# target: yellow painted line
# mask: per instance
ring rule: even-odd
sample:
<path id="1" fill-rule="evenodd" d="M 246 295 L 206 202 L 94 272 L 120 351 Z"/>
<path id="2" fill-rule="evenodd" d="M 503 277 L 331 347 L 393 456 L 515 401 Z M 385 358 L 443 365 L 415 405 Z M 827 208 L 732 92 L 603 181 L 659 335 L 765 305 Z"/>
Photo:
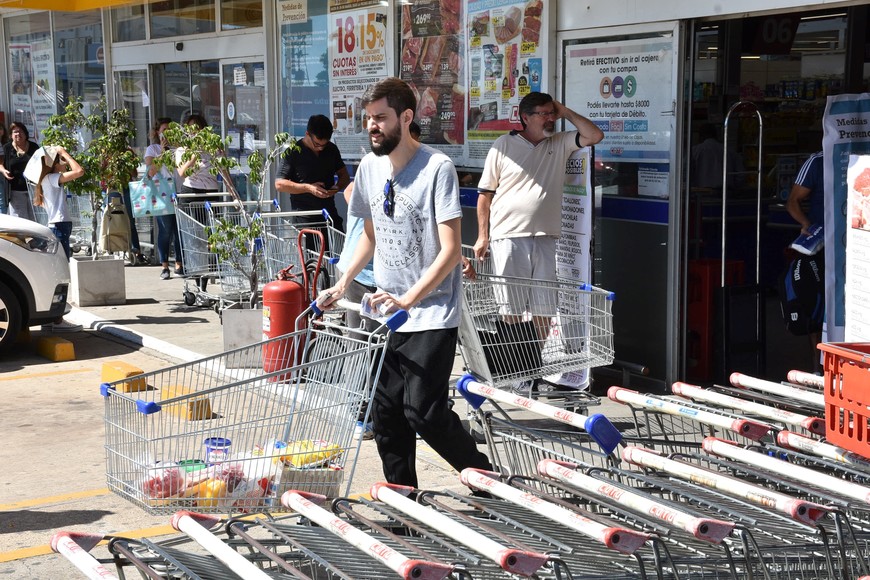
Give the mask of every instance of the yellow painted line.
<path id="1" fill-rule="evenodd" d="M 13 504 L 0 505 L 0 511 L 19 509 L 36 505 L 53 503 L 103 495 L 110 493 L 108 489 L 102 489 L 61 495 L 20 502 Z M 52 554 L 53 552 L 49 544 L 44 544 L 0 553 L 0 563 L 13 561 Z M 114 536 L 135 539 L 147 538 L 159 536 L 172 535 L 178 532 L 170 525 L 163 525 L 146 528 L 119 532 L 110 535 Z M 349 495 L 349 499 L 373 499 L 368 492 Z M 243 516 L 238 519 L 252 519 L 263 515 L 254 513 Z M 104 545 L 108 541 L 103 541 L 98 545 Z"/>
<path id="2" fill-rule="evenodd" d="M 47 555 L 54 553 L 50 545 L 46 544 L 0 553 L 0 563 Z M 134 539 L 138 539 L 150 537 L 172 535 L 178 532 L 170 525 L 162 525 L 153 527 L 122 532 L 111 535 Z M 103 545 L 108 542 L 104 540 L 98 544 Z"/>
<path id="3" fill-rule="evenodd" d="M 53 496 L 21 501 L 9 504 L 0 504 L 0 511 L 8 511 L 15 510 L 37 506 L 89 498 L 110 494 L 109 488 L 98 489 L 80 492 L 75 492 Z"/>
<path id="4" fill-rule="evenodd" d="M 84 369 L 78 369 L 59 371 L 40 373 L 33 373 L 19 374 L 8 376 L 0 377 L 0 381 L 7 381 L 56 376 L 61 375 L 67 375 L 73 373 L 88 373 L 95 372 L 97 369 L 89 368 Z"/>

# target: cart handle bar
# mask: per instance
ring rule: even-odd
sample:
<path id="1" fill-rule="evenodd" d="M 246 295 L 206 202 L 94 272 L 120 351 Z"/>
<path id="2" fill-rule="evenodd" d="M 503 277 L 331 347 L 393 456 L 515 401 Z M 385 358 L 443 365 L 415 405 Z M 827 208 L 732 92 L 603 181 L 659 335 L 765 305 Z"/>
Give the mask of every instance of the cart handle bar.
<path id="1" fill-rule="evenodd" d="M 472 489 L 487 492 L 508 502 L 525 508 L 549 520 L 556 522 L 585 536 L 594 540 L 609 549 L 631 555 L 651 538 L 648 534 L 623 527 L 606 525 L 587 517 L 588 512 L 580 508 L 573 510 L 541 498 L 536 495 L 521 490 L 498 480 L 498 473 L 471 468 L 465 468 L 460 475 L 461 482 Z"/>
<path id="2" fill-rule="evenodd" d="M 50 543 L 51 549 L 67 558 L 75 567 L 89 578 L 96 580 L 119 580 L 118 576 L 107 568 L 88 552 L 105 539 L 103 535 L 68 531 L 61 531 L 52 536 Z"/>
<path id="3" fill-rule="evenodd" d="M 408 311 L 400 309 L 391 314 L 384 323 L 391 331 L 395 332 L 408 320 L 409 316 Z M 315 317 L 319 317 L 324 313 L 324 309 L 320 308 L 317 300 L 311 301 L 310 308 L 313 310 Z"/>
<path id="4" fill-rule="evenodd" d="M 542 417 L 552 419 L 571 426 L 585 430 L 607 455 L 611 454 L 622 441 L 622 435 L 606 416 L 602 414 L 587 416 L 556 407 L 548 404 L 498 389 L 477 381 L 473 375 L 466 374 L 457 381 L 457 389 L 471 406 L 476 410 L 488 399 L 525 409 Z"/>
<path id="5" fill-rule="evenodd" d="M 340 518 L 318 505 L 326 500 L 325 496 L 296 490 L 288 490 L 281 496 L 281 504 L 299 513 L 346 542 L 350 545 L 369 555 L 394 571 L 406 580 L 442 580 L 454 571 L 453 566 L 430 561 L 410 559 L 367 533 L 355 527 L 346 520 Z"/>
<path id="6" fill-rule="evenodd" d="M 380 482 L 373 485 L 370 492 L 373 498 L 404 513 L 473 550 L 495 563 L 508 573 L 531 577 L 539 568 L 547 563 L 550 558 L 545 554 L 512 548 L 498 542 L 468 527 L 431 507 L 424 506 L 406 497 L 415 489 L 411 487 Z"/>

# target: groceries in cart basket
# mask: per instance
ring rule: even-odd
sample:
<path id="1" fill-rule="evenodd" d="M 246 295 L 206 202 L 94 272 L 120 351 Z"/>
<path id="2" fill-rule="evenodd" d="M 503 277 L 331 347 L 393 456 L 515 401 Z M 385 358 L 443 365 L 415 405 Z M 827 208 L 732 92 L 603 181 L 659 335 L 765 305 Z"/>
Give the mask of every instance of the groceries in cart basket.
<path id="1" fill-rule="evenodd" d="M 206 460 L 188 459 L 177 462 L 151 462 L 139 487 L 151 505 L 224 509 L 231 508 L 235 511 L 251 511 L 273 507 L 280 489 L 300 481 L 299 472 L 309 472 L 301 478 L 310 483 L 325 479 L 330 481 L 341 480 L 342 469 L 332 464 L 340 459 L 341 451 L 339 446 L 323 440 L 301 440 L 286 442 L 273 440 L 262 446 L 258 445 L 250 450 L 230 455 L 230 439 L 213 437 L 205 440 Z"/>

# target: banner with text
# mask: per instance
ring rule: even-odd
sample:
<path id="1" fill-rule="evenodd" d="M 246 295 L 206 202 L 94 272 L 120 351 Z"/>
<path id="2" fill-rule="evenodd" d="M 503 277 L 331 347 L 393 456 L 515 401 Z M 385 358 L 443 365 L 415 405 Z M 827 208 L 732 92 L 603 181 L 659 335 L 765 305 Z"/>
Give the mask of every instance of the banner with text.
<path id="1" fill-rule="evenodd" d="M 591 283 L 592 198 L 592 187 L 590 165 L 592 157 L 590 148 L 583 148 L 571 154 L 566 163 L 562 207 L 562 219 L 561 236 L 557 243 L 557 273 L 559 277 L 574 281 Z M 573 337 L 583 336 L 588 330 L 575 327 L 578 320 L 582 318 L 581 312 L 569 312 L 573 302 L 569 301 L 560 305 L 560 312 L 574 316 L 552 318 L 549 341 L 559 339 L 564 332 Z M 588 386 L 588 370 L 584 370 L 545 377 L 548 381 L 580 389 Z M 564 344 L 560 344 L 557 349 L 564 348 Z"/>
<path id="2" fill-rule="evenodd" d="M 848 197 L 847 174 L 850 155 L 870 155 L 870 93 L 828 96 L 823 121 L 824 136 L 823 140 L 825 212 L 825 279 L 826 336 L 822 339 L 828 342 L 840 342 L 845 340 L 846 306 L 847 219 Z"/>
<path id="3" fill-rule="evenodd" d="M 848 196 L 848 208 L 846 218 L 846 239 L 845 320 L 845 340 L 849 342 L 870 342 L 870 294 L 866 290 L 870 285 L 870 155 L 851 155 L 847 172 Z"/>
<path id="4" fill-rule="evenodd" d="M 437 147 L 460 165 L 465 156 L 465 72 L 463 62 L 465 51 L 464 36 L 459 34 L 463 21 L 462 4 L 460 0 L 418 0 L 412 4 L 408 3 L 402 4 L 401 19 L 401 52 L 399 62 L 399 76 L 411 86 L 417 97 L 417 109 L 414 117 L 421 129 L 421 142 Z"/>
<path id="5" fill-rule="evenodd" d="M 329 47 L 331 108 L 334 130 L 333 139 L 345 159 L 361 159 L 369 149 L 365 112 L 361 105 L 361 98 L 370 85 L 390 75 L 387 59 L 387 39 L 392 30 L 388 26 L 387 6 L 377 5 L 360 8 L 350 2 L 344 2 L 349 8 L 339 12 L 331 11 L 329 25 Z"/>
<path id="6" fill-rule="evenodd" d="M 566 104 L 595 123 L 605 134 L 604 140 L 596 146 L 596 160 L 601 161 L 622 161 L 644 163 L 669 163 L 673 112 L 672 84 L 668 81 L 673 77 L 673 41 L 669 39 L 659 40 L 639 39 L 568 46 L 565 51 L 565 94 L 571 96 L 571 102 Z M 653 182 L 649 191 L 650 196 L 660 197 L 660 183 Z"/>

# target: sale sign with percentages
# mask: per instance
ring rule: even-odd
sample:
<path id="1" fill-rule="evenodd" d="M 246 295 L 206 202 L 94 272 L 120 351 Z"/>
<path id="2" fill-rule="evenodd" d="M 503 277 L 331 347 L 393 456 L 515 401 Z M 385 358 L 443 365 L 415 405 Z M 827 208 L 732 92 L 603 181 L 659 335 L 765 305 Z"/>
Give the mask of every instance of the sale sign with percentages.
<path id="1" fill-rule="evenodd" d="M 458 161 L 464 157 L 465 130 L 465 104 L 464 39 L 459 33 L 462 20 L 462 2 L 458 0 L 419 0 L 411 4 L 402 4 L 401 22 L 401 54 L 399 64 L 399 76 L 411 86 L 415 93 L 418 101 L 415 119 L 421 128 L 421 142 L 434 145 Z"/>
<path id="2" fill-rule="evenodd" d="M 352 9 L 330 13 L 329 58 L 329 77 L 334 138 L 345 159 L 360 159 L 368 150 L 369 144 L 365 127 L 365 113 L 361 105 L 361 98 L 368 86 L 390 75 L 387 59 L 388 20 L 386 7 L 376 5 L 363 9 Z"/>

